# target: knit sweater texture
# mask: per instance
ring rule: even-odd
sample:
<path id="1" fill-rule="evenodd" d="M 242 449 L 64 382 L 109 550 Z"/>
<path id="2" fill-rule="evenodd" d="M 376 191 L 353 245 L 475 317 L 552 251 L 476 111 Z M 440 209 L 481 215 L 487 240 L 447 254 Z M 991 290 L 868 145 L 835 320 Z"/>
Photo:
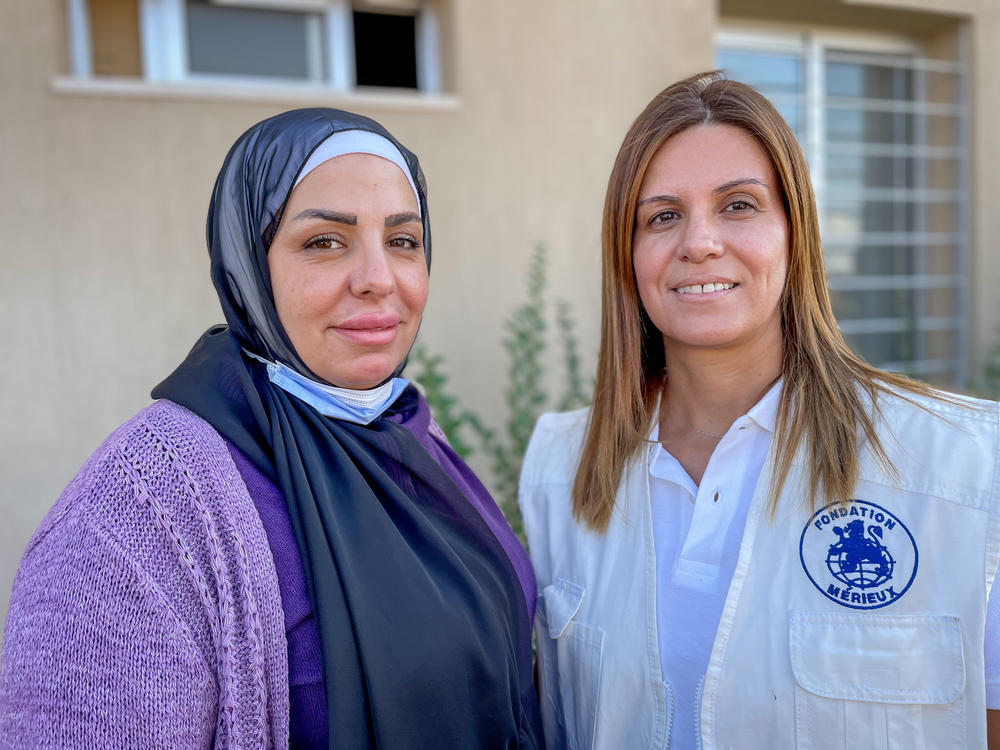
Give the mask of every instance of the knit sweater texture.
<path id="1" fill-rule="evenodd" d="M 204 421 L 177 405 L 161 400 L 146 408 L 109 437 L 71 482 L 30 541 L 14 581 L 0 666 L 0 748 L 270 748 L 284 750 L 288 747 L 288 680 L 287 649 L 278 579 L 263 525 L 223 439 Z"/>

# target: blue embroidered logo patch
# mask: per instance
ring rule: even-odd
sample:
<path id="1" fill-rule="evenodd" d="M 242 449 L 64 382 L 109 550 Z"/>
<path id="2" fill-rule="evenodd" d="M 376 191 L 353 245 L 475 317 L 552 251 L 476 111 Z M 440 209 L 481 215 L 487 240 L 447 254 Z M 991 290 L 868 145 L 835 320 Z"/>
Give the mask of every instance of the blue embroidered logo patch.
<path id="1" fill-rule="evenodd" d="M 918 550 L 913 536 L 900 519 L 880 506 L 865 500 L 852 499 L 840 504 L 831 504 L 817 511 L 803 529 L 800 544 L 800 559 L 806 574 L 819 591 L 838 604 L 855 609 L 875 609 L 891 604 L 906 592 L 915 578 L 918 561 Z"/>

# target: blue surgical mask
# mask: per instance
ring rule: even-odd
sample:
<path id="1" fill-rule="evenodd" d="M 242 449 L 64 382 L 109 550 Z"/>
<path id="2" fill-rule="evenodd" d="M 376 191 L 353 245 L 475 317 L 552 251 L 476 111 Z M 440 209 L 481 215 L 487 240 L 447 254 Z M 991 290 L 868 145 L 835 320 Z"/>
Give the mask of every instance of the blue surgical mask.
<path id="1" fill-rule="evenodd" d="M 398 397 L 410 382 L 404 378 L 395 378 L 374 389 L 366 390 L 350 390 L 322 384 L 304 376 L 283 364 L 269 361 L 248 352 L 249 356 L 262 362 L 266 365 L 270 382 L 309 405 L 325 416 L 367 426 L 382 414 Z"/>

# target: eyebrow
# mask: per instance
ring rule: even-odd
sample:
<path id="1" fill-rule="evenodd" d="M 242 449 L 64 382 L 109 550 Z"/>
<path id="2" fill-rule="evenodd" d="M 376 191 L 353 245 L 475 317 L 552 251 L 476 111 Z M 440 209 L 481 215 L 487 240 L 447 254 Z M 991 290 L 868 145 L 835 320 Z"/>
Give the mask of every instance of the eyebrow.
<path id="1" fill-rule="evenodd" d="M 726 182 L 714 188 L 712 192 L 716 194 L 724 193 L 734 188 L 746 185 L 756 185 L 767 188 L 767 183 L 758 178 L 752 177 L 747 177 L 743 178 L 737 178 Z M 681 199 L 677 196 L 665 194 L 646 197 L 638 202 L 637 207 L 645 205 L 649 203 L 663 202 L 670 203 L 680 203 Z"/>
<path id="2" fill-rule="evenodd" d="M 384 223 L 386 227 L 393 227 L 410 222 L 420 222 L 421 220 L 419 215 L 413 212 L 404 212 L 387 216 Z"/>
<path id="3" fill-rule="evenodd" d="M 758 178 L 752 177 L 746 177 L 744 178 L 739 178 L 729 181 L 718 186 L 712 191 L 717 194 L 725 192 L 731 189 L 745 185 L 757 185 L 766 188 L 768 187 L 766 182 Z"/>
<path id="4" fill-rule="evenodd" d="M 658 195 L 650 196 L 639 201 L 637 207 L 656 202 L 678 203 L 681 202 L 680 198 L 676 196 L 663 194 L 664 195 Z"/>
<path id="5" fill-rule="evenodd" d="M 353 226 L 357 225 L 357 215 L 349 214 L 323 209 L 306 209 L 295 216 L 294 220 L 298 220 L 316 218 L 328 221 L 340 223 Z"/>

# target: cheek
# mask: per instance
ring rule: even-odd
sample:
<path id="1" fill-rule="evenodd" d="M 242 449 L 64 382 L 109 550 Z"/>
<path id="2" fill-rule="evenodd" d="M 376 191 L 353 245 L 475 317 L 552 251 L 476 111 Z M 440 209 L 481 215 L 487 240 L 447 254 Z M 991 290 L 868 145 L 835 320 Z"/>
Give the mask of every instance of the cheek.
<path id="1" fill-rule="evenodd" d="M 647 258 L 643 244 L 634 239 L 632 250 L 632 266 L 637 285 L 641 288 L 647 275 Z"/>
<path id="2" fill-rule="evenodd" d="M 789 263 L 789 249 L 787 232 L 780 232 L 778 239 L 778 247 L 775 252 L 774 270 L 773 273 L 774 282 L 779 288 L 779 294 L 784 288 L 787 280 Z"/>
<path id="3" fill-rule="evenodd" d="M 338 288 L 341 283 L 339 276 L 328 269 L 314 268 L 305 266 L 277 267 L 272 276 L 272 291 L 279 320 L 289 336 L 293 338 L 305 334 L 315 333 L 313 323 L 324 320 L 328 317 L 342 291 Z"/>
<path id="4" fill-rule="evenodd" d="M 288 273 L 287 267 L 280 263 L 275 262 L 273 258 L 269 258 L 269 271 L 272 294 L 276 311 L 280 322 L 287 328 L 287 323 L 294 314 L 294 302 L 298 297 L 298 287 L 293 275 Z"/>
<path id="5" fill-rule="evenodd" d="M 427 268 L 423 267 L 410 270 L 399 278 L 399 283 L 407 305 L 414 314 L 420 316 L 426 304 L 429 286 L 429 278 Z"/>
<path id="6" fill-rule="evenodd" d="M 283 284 L 275 294 L 275 303 L 280 317 L 286 317 L 292 320 L 301 320 L 309 317 L 311 310 L 318 305 L 319 290 L 316 283 L 297 277 L 290 277 L 283 280 Z"/>
<path id="7" fill-rule="evenodd" d="M 785 284 L 788 270 L 788 258 L 789 254 L 787 233 L 781 228 L 775 227 L 765 231 L 761 231 L 744 239 L 743 247 L 749 251 L 743 257 L 748 270 L 761 280 L 767 290 L 780 294 Z"/>
<path id="8" fill-rule="evenodd" d="M 648 302 L 648 296 L 657 294 L 660 286 L 662 271 L 662 264 L 654 253 L 643 243 L 636 243 L 633 247 L 633 269 L 640 298 L 645 306 Z"/>

